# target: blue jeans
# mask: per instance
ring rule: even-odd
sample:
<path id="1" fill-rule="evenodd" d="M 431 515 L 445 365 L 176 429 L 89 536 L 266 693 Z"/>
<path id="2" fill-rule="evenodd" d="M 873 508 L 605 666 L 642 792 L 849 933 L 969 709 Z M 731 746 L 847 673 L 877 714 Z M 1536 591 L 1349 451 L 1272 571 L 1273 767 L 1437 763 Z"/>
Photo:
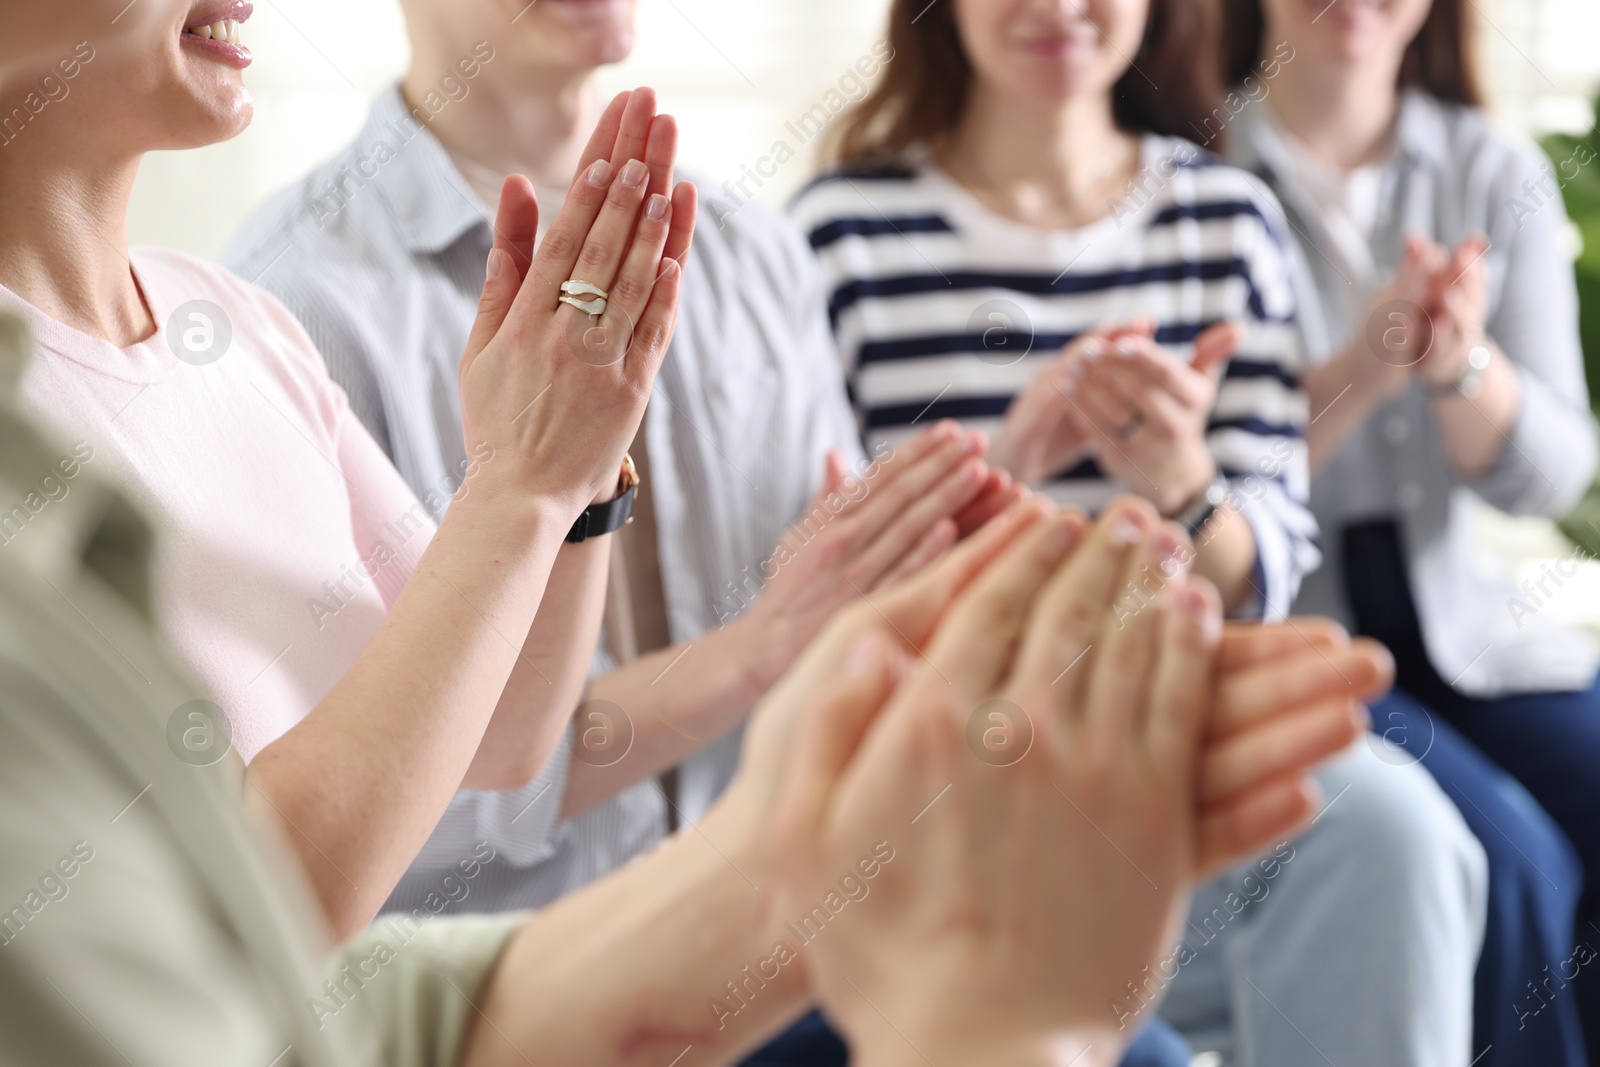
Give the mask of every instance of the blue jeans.
<path id="1" fill-rule="evenodd" d="M 1584 1030 L 1600 1022 L 1600 936 L 1595 891 L 1600 885 L 1600 687 L 1577 693 L 1531 693 L 1481 701 L 1455 692 L 1432 668 L 1424 647 L 1395 526 L 1372 522 L 1344 530 L 1343 545 L 1347 589 L 1359 631 L 1384 642 L 1396 656 L 1397 690 L 1373 707 L 1374 729 L 1393 758 L 1418 758 L 1453 799 L 1488 854 L 1490 871 L 1488 929 L 1475 980 L 1475 1051 L 1493 1046 L 1477 1065 L 1585 1065 Z"/>
<path id="2" fill-rule="evenodd" d="M 849 1061 L 848 1048 L 819 1012 L 812 1012 L 766 1046 L 745 1060 L 742 1067 L 846 1067 Z M 1175 1031 L 1158 1019 L 1150 1022 L 1129 1049 L 1122 1062 L 1122 1067 L 1187 1067 L 1190 1057 L 1189 1047 Z"/>

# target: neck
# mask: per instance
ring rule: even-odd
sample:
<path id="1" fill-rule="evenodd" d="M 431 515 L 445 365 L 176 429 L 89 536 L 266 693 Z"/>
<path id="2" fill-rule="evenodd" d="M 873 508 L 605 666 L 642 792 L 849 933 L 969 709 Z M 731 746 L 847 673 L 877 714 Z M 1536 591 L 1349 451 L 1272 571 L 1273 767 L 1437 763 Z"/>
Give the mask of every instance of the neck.
<path id="1" fill-rule="evenodd" d="M 974 87 L 961 121 L 941 151 L 947 164 L 965 180 L 982 186 L 985 193 L 1014 207 L 1010 214 L 1042 214 L 1076 223 L 1091 221 L 1105 214 L 1109 200 L 1137 162 L 1138 139 L 1115 127 L 1108 95 L 1078 97 L 1064 103 L 1021 100 L 991 90 L 979 83 Z"/>
<path id="2" fill-rule="evenodd" d="M 129 266 L 126 218 L 140 157 L 109 159 L 82 151 L 82 133 L 58 123 L 39 123 L 6 146 L 0 160 L 0 250 L 0 283 L 47 315 L 75 329 L 125 348 L 151 336 L 156 328 Z"/>
<path id="3" fill-rule="evenodd" d="M 1398 112 L 1398 62 L 1377 61 L 1358 64 L 1317 64 L 1308 56 L 1283 68 L 1268 100 L 1280 122 L 1317 156 L 1338 167 L 1353 168 L 1374 161 L 1383 153 Z"/>
<path id="4" fill-rule="evenodd" d="M 468 100 L 449 105 L 435 117 L 428 128 L 451 153 L 488 168 L 499 175 L 524 174 L 538 187 L 564 189 L 572 180 L 585 143 L 599 117 L 598 94 L 592 70 L 554 72 L 511 69 L 508 56 L 483 65 L 478 78 L 465 82 L 471 91 Z M 438 84 L 441 74 L 452 64 L 418 42 L 415 46 L 415 57 L 402 87 L 408 105 L 415 108 Z"/>

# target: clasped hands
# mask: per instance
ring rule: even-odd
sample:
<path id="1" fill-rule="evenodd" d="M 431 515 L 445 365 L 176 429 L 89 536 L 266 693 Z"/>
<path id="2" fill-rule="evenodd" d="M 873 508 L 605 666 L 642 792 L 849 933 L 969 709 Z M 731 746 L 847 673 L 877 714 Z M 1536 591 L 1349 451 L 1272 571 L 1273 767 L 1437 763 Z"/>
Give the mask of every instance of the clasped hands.
<path id="1" fill-rule="evenodd" d="M 774 929 L 838 898 L 837 885 L 869 855 L 880 858 L 868 894 L 839 910 L 821 934 L 793 945 L 815 994 L 846 1033 L 862 1063 L 917 1062 L 936 1048 L 940 1062 L 1115 1062 L 1128 1038 L 1108 1005 L 1170 949 L 1191 885 L 1281 840 L 1308 821 L 1320 801 L 1307 769 L 1351 744 L 1368 721 L 1361 703 L 1386 689 L 1393 665 L 1384 649 L 1320 620 L 1224 627 L 1215 590 L 1184 572 L 1184 535 L 1140 500 L 1117 501 L 1096 522 L 1032 498 L 1016 504 L 925 571 L 841 613 L 762 703 L 747 734 L 741 772 L 707 827 L 756 879 L 769 902 Z M 984 759 L 971 739 L 973 715 L 1000 700 L 1025 722 L 1031 739 L 1014 760 Z"/>
<path id="2" fill-rule="evenodd" d="M 1199 496 L 1217 472 L 1205 440 L 1205 427 L 1216 398 L 1221 368 L 1240 342 L 1240 328 L 1228 323 L 1217 324 L 1196 336 L 1192 363 L 1183 362 L 1155 343 L 1155 323 L 1143 318 L 1127 324 L 1084 332 L 1067 345 L 1012 403 L 991 453 L 994 464 L 1007 468 L 1023 484 L 1035 484 L 1094 456 L 1103 472 L 1153 502 L 1163 515 L 1175 515 Z"/>
<path id="3" fill-rule="evenodd" d="M 1459 382 L 1467 370 L 1474 349 L 1495 350 L 1486 335 L 1488 311 L 1487 237 L 1471 235 L 1451 250 L 1414 231 L 1406 236 L 1396 277 L 1375 298 L 1366 323 L 1366 358 L 1357 361 L 1357 380 L 1385 399 L 1406 391 L 1415 376 L 1434 392 L 1444 391 Z M 1480 371 L 1487 363 L 1486 357 L 1480 354 Z"/>

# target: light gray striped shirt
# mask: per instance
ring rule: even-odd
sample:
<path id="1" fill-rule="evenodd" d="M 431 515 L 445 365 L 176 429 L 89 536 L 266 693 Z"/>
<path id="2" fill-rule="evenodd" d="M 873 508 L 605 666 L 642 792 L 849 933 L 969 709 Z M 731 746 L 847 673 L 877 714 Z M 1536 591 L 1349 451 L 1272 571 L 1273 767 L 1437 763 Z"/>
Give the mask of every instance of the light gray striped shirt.
<path id="1" fill-rule="evenodd" d="M 824 453 L 837 446 L 855 462 L 861 447 L 832 346 L 822 292 L 808 248 L 782 219 L 756 205 L 733 207 L 711 202 L 701 214 L 676 334 L 646 417 L 665 597 L 672 640 L 688 642 L 741 612 L 760 585 L 761 564 L 820 483 Z M 493 234 L 483 207 L 438 141 L 409 113 L 397 88 L 379 97 L 364 129 L 350 146 L 257 211 L 224 255 L 233 271 L 274 293 L 300 319 L 360 417 L 416 492 L 445 491 L 466 458 L 457 387 L 457 363 L 476 313 Z M 571 755 L 565 743 L 536 781 L 517 793 L 461 791 L 386 906 L 408 910 L 450 892 L 442 876 L 463 857 L 495 856 L 449 910 L 488 911 L 539 905 L 578 887 L 652 846 L 664 832 L 664 804 L 653 782 L 642 783 L 602 807 L 564 824 L 558 821 Z M 740 738 L 737 730 L 686 763 L 679 797 L 685 820 L 694 821 L 732 776 Z M 591 670 L 601 674 L 613 665 L 600 649 Z"/>

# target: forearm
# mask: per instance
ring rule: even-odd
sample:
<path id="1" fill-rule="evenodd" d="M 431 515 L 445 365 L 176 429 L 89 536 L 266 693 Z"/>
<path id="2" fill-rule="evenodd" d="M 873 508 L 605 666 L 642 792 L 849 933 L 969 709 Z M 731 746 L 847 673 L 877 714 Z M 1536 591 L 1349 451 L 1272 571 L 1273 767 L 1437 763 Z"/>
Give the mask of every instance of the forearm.
<path id="1" fill-rule="evenodd" d="M 1225 503 L 1218 508 L 1197 538 L 1193 573 L 1205 578 L 1215 585 L 1222 599 L 1226 614 L 1234 614 L 1253 598 L 1265 596 L 1265 591 L 1255 589 L 1253 576 L 1256 568 L 1257 550 L 1255 536 L 1246 517 L 1230 503 Z"/>
<path id="2" fill-rule="evenodd" d="M 1507 446 L 1521 408 L 1521 380 L 1514 366 L 1496 346 L 1490 346 L 1491 359 L 1484 371 L 1481 389 L 1471 397 L 1452 389 L 1430 389 L 1429 404 L 1453 468 L 1465 479 L 1477 478 L 1492 469 Z"/>
<path id="3" fill-rule="evenodd" d="M 1314 475 L 1389 397 L 1355 373 L 1356 358 L 1373 358 L 1364 351 L 1358 355 L 1354 348 L 1347 348 L 1332 359 L 1306 371 L 1302 383 L 1307 395 L 1310 418 L 1306 433 L 1311 471 Z"/>
<path id="4" fill-rule="evenodd" d="M 368 923 L 421 846 L 462 782 L 515 663 L 521 642 L 508 636 L 528 633 L 565 528 L 547 503 L 479 491 L 452 507 L 385 622 L 352 667 L 308 716 L 260 752 L 249 768 L 250 802 L 279 820 L 299 854 L 337 937 L 342 940 Z"/>
<path id="5" fill-rule="evenodd" d="M 461 1067 L 526 1067 L 526 1062 L 691 1067 L 733 1062 L 803 1012 L 809 995 L 801 961 L 790 960 L 769 979 L 755 973 L 783 934 L 781 921 L 771 915 L 771 887 L 756 888 L 745 876 L 756 871 L 726 833 L 716 811 L 696 829 L 686 830 L 643 859 L 533 915 L 511 942 L 480 1004 L 479 1020 L 462 1049 Z M 737 1001 L 728 991 L 729 982 L 740 991 Z M 714 1011 L 719 1000 L 730 1010 Z"/>
<path id="6" fill-rule="evenodd" d="M 625 758 L 602 768 L 575 757 L 572 764 L 561 818 L 572 818 L 603 803 L 635 783 L 667 770 L 723 735 L 743 721 L 768 686 L 751 648 L 756 624 L 742 618 L 694 640 L 653 652 L 594 681 L 588 698 L 613 702 L 627 714 L 634 730 L 632 746 Z"/>
<path id="7" fill-rule="evenodd" d="M 499 702 L 463 784 L 471 789 L 517 790 L 536 778 L 556 746 L 582 695 L 602 623 L 612 537 L 604 536 L 561 546 L 544 595 Z"/>

